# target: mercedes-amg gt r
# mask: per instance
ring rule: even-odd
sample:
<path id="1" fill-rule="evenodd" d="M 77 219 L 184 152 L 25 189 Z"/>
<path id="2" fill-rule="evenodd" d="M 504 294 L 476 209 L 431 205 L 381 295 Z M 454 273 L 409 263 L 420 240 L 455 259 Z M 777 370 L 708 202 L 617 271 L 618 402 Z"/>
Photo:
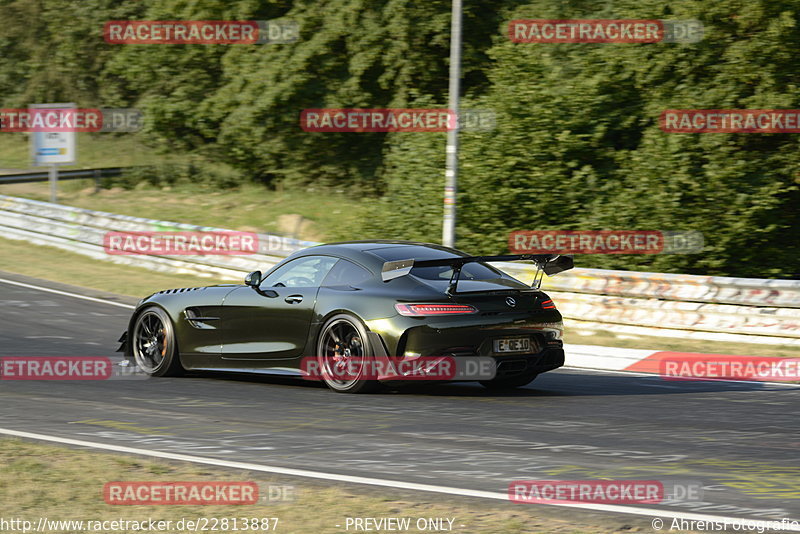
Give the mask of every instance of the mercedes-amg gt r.
<path id="1" fill-rule="evenodd" d="M 120 349 L 143 372 L 152 376 L 178 375 L 186 371 L 224 371 L 270 373 L 308 377 L 310 367 L 330 371 L 350 362 L 358 363 L 346 377 L 323 371 L 318 377 L 337 392 L 365 392 L 378 388 L 382 376 L 359 370 L 373 359 L 402 364 L 424 358 L 447 357 L 455 361 L 476 356 L 492 363 L 491 375 L 478 380 L 488 388 L 511 388 L 526 385 L 538 375 L 564 365 L 562 317 L 551 299 L 538 288 L 544 272 L 550 276 L 572 267 L 572 257 L 551 255 L 471 256 L 454 249 L 432 244 L 397 241 L 364 241 L 319 245 L 296 252 L 262 275 L 259 270 L 249 274 L 242 285 L 220 285 L 159 291 L 141 301 L 132 315 Z M 539 267 L 533 284 L 529 286 L 492 266 L 488 262 L 529 260 Z M 404 376 L 394 374 L 390 383 L 403 382 Z M 470 376 L 460 375 L 452 379 L 466 380 Z"/>

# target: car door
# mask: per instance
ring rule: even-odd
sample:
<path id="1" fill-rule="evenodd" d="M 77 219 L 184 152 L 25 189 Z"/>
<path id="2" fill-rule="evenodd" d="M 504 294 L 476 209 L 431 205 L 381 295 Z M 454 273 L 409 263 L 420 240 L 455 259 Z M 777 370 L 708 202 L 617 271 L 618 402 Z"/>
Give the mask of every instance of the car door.
<path id="1" fill-rule="evenodd" d="M 222 309 L 222 358 L 228 360 L 261 360 L 290 359 L 300 356 L 305 346 L 314 313 L 318 290 L 325 277 L 339 259 L 331 256 L 314 255 L 301 257 L 286 263 L 266 276 L 257 289 L 249 286 L 237 288 L 226 297 Z"/>

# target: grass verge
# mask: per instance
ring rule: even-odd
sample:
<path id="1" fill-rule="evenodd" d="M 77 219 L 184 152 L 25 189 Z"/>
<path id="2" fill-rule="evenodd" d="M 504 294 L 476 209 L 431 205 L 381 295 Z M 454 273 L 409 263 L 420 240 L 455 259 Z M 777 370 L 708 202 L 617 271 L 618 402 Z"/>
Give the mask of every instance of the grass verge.
<path id="1" fill-rule="evenodd" d="M 538 533 L 634 532 L 649 530 L 650 517 L 615 517 L 560 508 L 515 504 L 364 486 L 350 486 L 313 480 L 281 477 L 259 472 L 255 473 L 218 469 L 200 465 L 147 459 L 74 449 L 10 439 L 0 439 L 0 518 L 29 520 L 36 526 L 40 516 L 52 521 L 169 520 L 208 518 L 279 518 L 275 532 L 291 534 L 307 532 L 324 533 L 344 533 L 346 517 L 409 517 L 413 522 L 420 518 L 454 518 L 452 532 L 460 534 L 481 533 L 501 534 Z M 268 486 L 294 485 L 293 501 L 239 506 L 183 506 L 107 505 L 103 497 L 103 485 L 115 481 L 248 481 L 258 483 L 262 495 Z M 46 529 L 40 532 L 88 532 L 93 530 L 73 528 L 64 530 Z M 120 534 L 138 531 L 121 529 L 113 532 Z M 184 532 L 173 527 L 167 532 Z"/>
<path id="2" fill-rule="evenodd" d="M 160 290 L 171 288 L 202 286 L 231 281 L 183 275 L 160 273 L 145 269 L 120 265 L 96 260 L 54 247 L 38 246 L 31 245 L 25 242 L 0 238 L 0 270 L 93 289 L 140 298 Z"/>
<path id="3" fill-rule="evenodd" d="M 365 215 L 364 203 L 343 191 L 326 191 L 313 189 L 273 191 L 255 184 L 247 184 L 234 189 L 222 191 L 198 184 L 183 184 L 163 188 L 142 184 L 131 190 L 119 188 L 103 189 L 95 193 L 94 182 L 90 180 L 59 181 L 59 202 L 72 206 L 127 215 L 246 231 L 276 233 L 310 241 L 334 241 L 360 238 L 360 227 Z M 43 182 L 39 183 L 0 185 L 0 194 L 23 197 L 49 202 L 49 185 Z"/>

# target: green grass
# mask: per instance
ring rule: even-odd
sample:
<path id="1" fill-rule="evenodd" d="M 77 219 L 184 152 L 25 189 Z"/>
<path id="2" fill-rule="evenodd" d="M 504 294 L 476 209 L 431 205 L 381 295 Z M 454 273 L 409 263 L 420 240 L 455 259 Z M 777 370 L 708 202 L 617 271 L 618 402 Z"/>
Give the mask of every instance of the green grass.
<path id="1" fill-rule="evenodd" d="M 418 518 L 443 517 L 455 518 L 453 531 L 462 534 L 497 534 L 546 533 L 569 534 L 585 532 L 630 532 L 633 524 L 637 532 L 647 528 L 650 518 L 617 518 L 573 512 L 565 514 L 563 509 L 465 498 L 366 486 L 331 484 L 308 479 L 288 479 L 265 473 L 227 470 L 194 464 L 171 462 L 67 448 L 12 439 L 0 439 L 0 518 L 32 521 L 34 529 L 40 517 L 56 521 L 74 520 L 105 521 L 115 520 L 140 521 L 150 518 L 175 522 L 181 519 L 262 517 L 279 518 L 277 532 L 290 534 L 303 532 L 342 533 L 346 517 L 412 517 L 412 523 Z M 240 506 L 223 506 L 173 505 L 169 506 L 107 505 L 103 497 L 104 484 L 116 481 L 244 481 L 257 483 L 263 495 L 269 486 L 294 486 L 294 501 Z M 117 534 L 137 531 L 116 529 Z M 169 532 L 179 532 L 174 526 Z"/>
<path id="2" fill-rule="evenodd" d="M 360 238 L 365 204 L 362 198 L 343 191 L 309 187 L 297 190 L 274 191 L 257 184 L 247 184 L 235 189 L 222 190 L 198 183 L 187 183 L 165 188 L 143 184 L 132 190 L 113 188 L 94 194 L 94 182 L 90 180 L 59 181 L 59 202 L 78 207 L 150 218 L 249 231 L 273 232 L 313 241 L 329 241 Z M 187 154 L 164 154 L 141 143 L 136 135 L 120 135 L 79 133 L 77 141 L 78 165 L 60 167 L 64 170 L 82 168 L 128 166 L 194 162 L 203 161 L 201 156 Z M 28 135 L 21 133 L 5 133 L 0 148 L 0 169 L 26 169 L 30 167 Z M 0 185 L 0 194 L 49 201 L 49 187 L 47 183 Z"/>
<path id="3" fill-rule="evenodd" d="M 113 293 L 141 298 L 160 290 L 170 288 L 202 286 L 231 281 L 183 275 L 159 273 L 140 268 L 126 266 L 95 260 L 75 253 L 52 247 L 30 245 L 23 241 L 8 240 L 0 238 L 0 270 Z"/>
<path id="4" fill-rule="evenodd" d="M 95 194 L 93 180 L 70 180 L 59 183 L 59 202 L 67 205 L 128 215 L 246 231 L 278 233 L 312 241 L 330 241 L 360 238 L 361 223 L 364 219 L 365 203 L 343 191 L 315 189 L 273 191 L 254 184 L 245 185 L 233 190 L 222 191 L 197 184 L 186 184 L 165 188 L 141 185 L 131 191 L 120 188 L 104 189 Z M 49 201 L 49 187 L 47 183 L 0 185 L 0 194 L 25 197 L 45 201 Z"/>

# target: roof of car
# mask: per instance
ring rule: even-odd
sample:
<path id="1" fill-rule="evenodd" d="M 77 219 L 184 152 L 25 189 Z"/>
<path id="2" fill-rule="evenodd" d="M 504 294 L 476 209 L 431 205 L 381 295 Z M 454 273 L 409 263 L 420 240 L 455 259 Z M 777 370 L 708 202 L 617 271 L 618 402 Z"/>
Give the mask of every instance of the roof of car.
<path id="1" fill-rule="evenodd" d="M 346 241 L 322 244 L 318 246 L 342 246 L 358 250 L 368 250 L 372 248 L 378 248 L 376 245 L 382 248 L 389 246 L 394 246 L 398 247 L 407 246 L 420 246 L 432 248 L 436 248 L 450 251 L 455 250 L 441 245 L 431 243 L 397 240 L 362 240 L 358 241 Z"/>
<path id="2" fill-rule="evenodd" d="M 302 256 L 318 254 L 330 254 L 355 260 L 361 263 L 369 263 L 368 267 L 378 270 L 383 263 L 379 256 L 365 253 L 374 250 L 390 248 L 407 248 L 422 247 L 443 251 L 445 255 L 454 254 L 461 256 L 466 254 L 455 249 L 436 244 L 419 242 L 396 240 L 365 240 L 361 241 L 349 241 L 323 244 L 304 249 L 291 256 Z M 415 257 L 411 252 L 408 259 Z"/>

